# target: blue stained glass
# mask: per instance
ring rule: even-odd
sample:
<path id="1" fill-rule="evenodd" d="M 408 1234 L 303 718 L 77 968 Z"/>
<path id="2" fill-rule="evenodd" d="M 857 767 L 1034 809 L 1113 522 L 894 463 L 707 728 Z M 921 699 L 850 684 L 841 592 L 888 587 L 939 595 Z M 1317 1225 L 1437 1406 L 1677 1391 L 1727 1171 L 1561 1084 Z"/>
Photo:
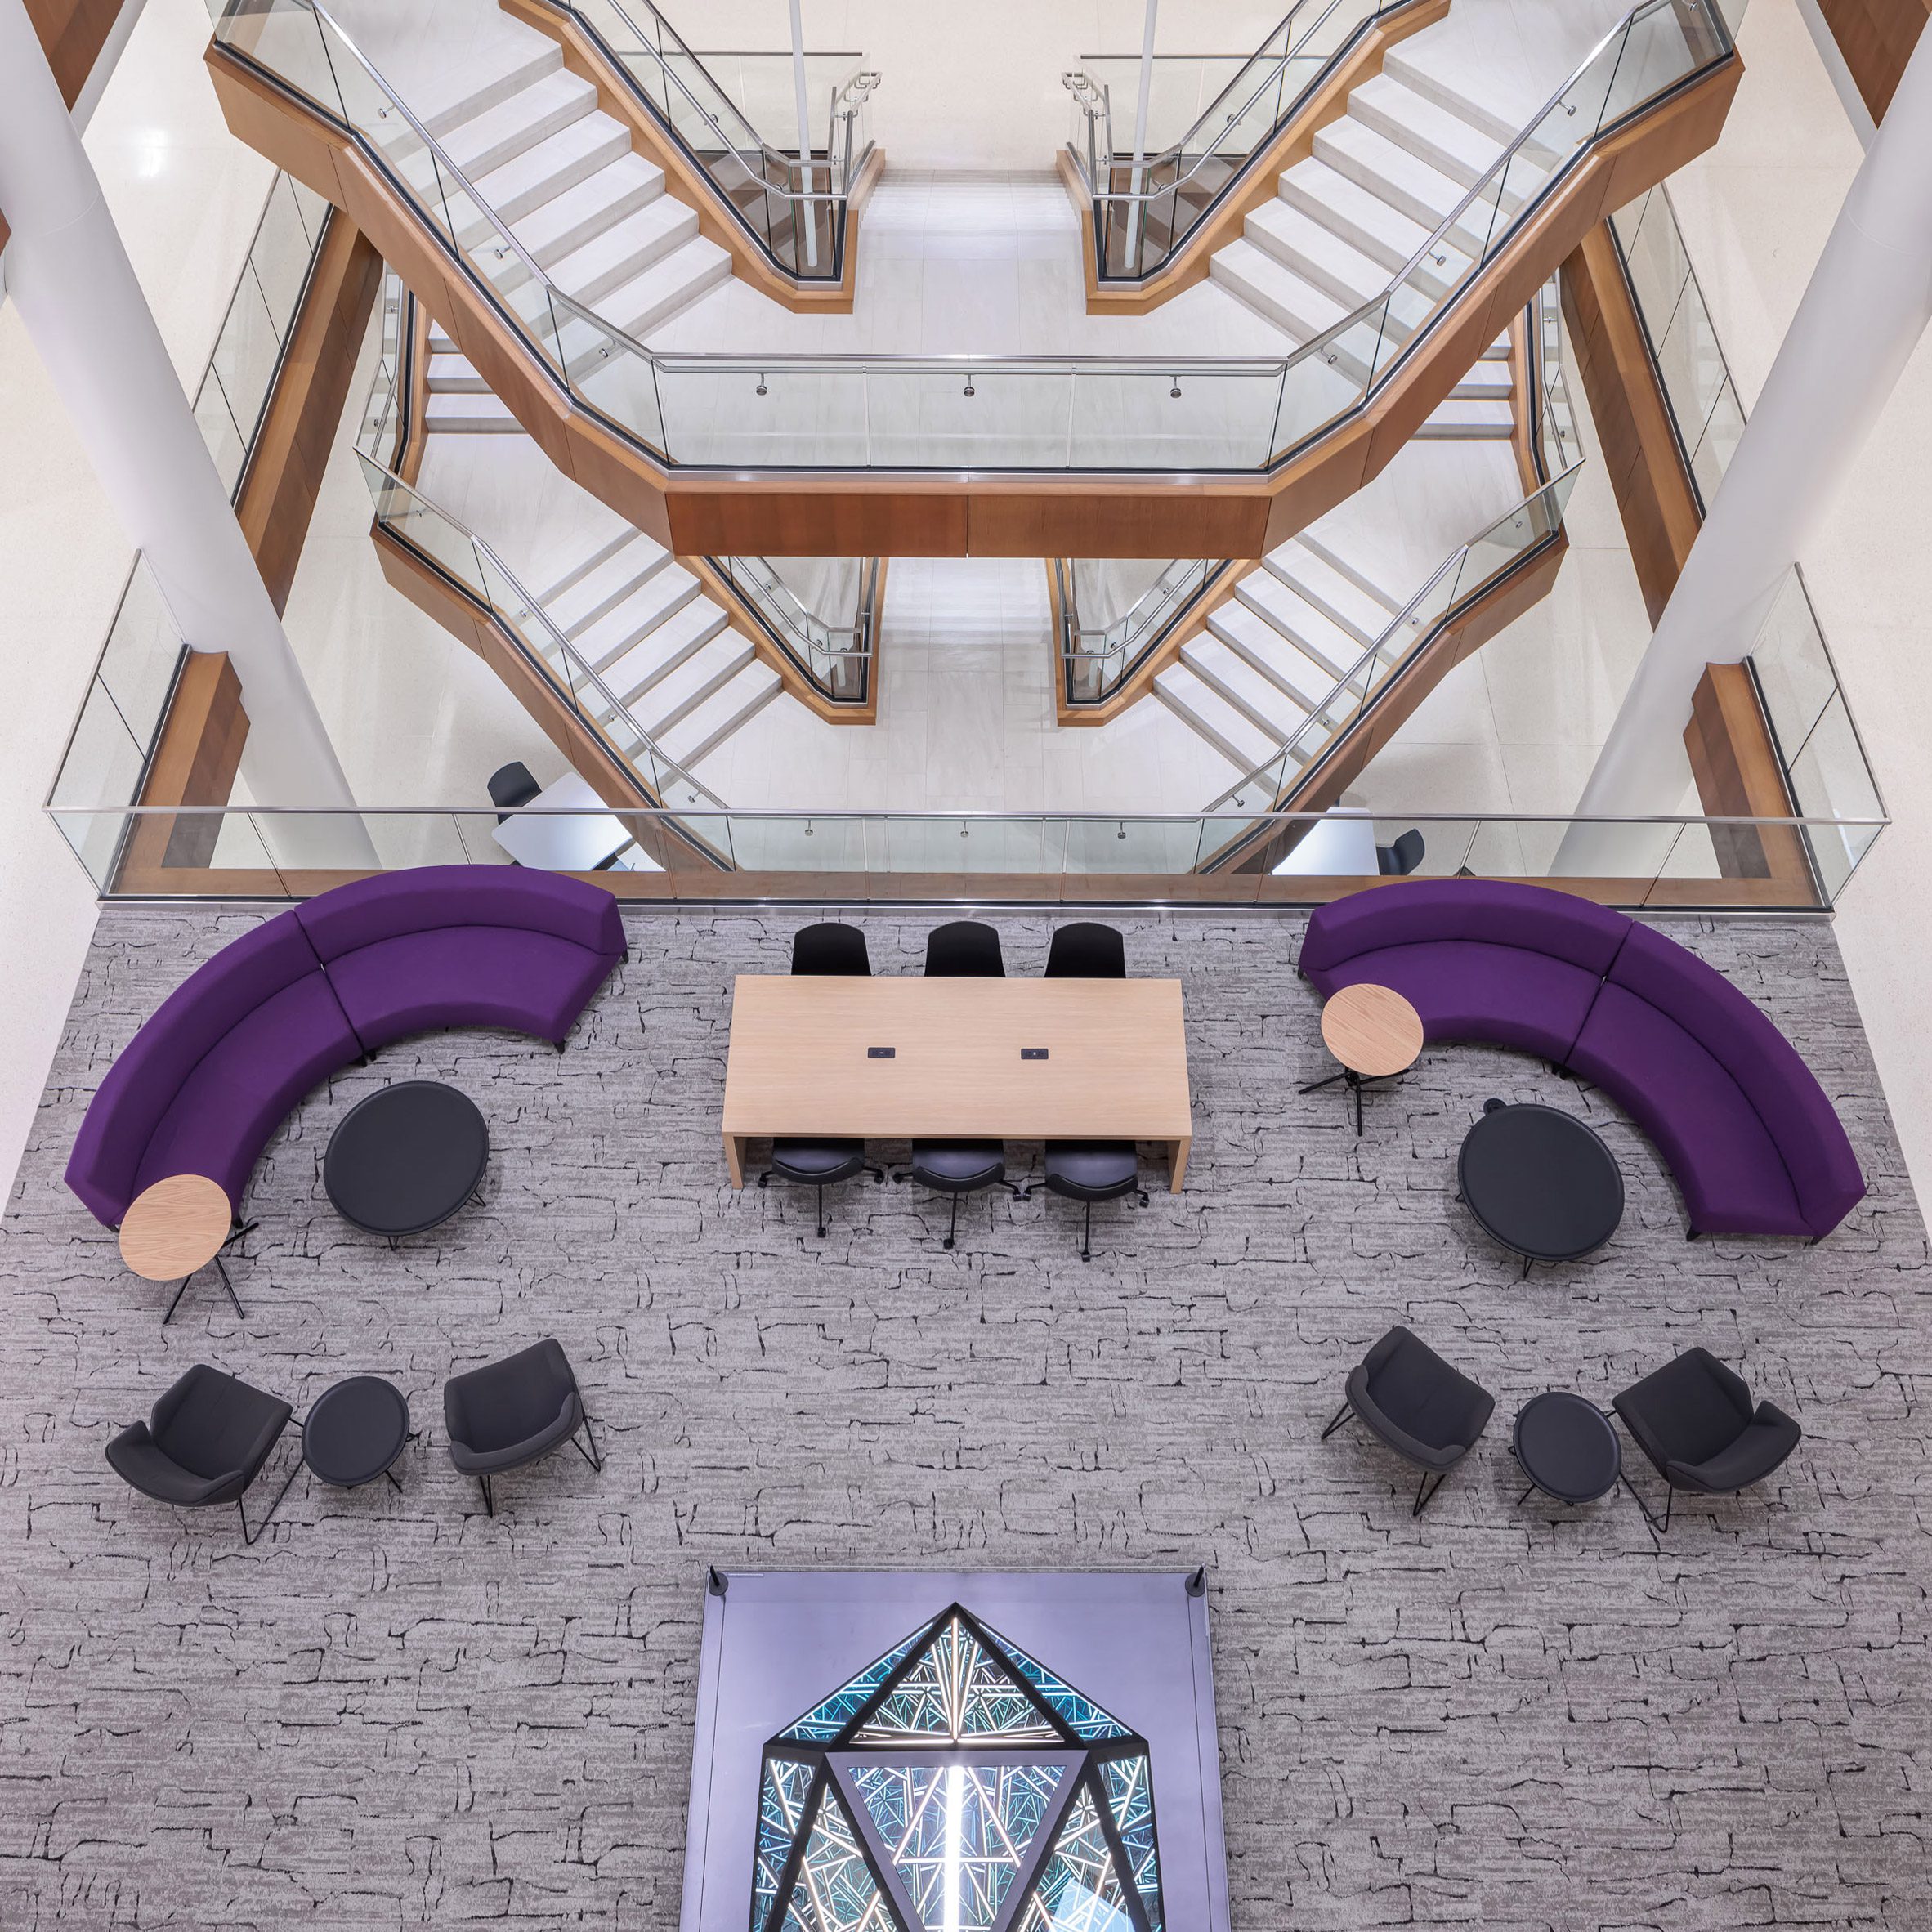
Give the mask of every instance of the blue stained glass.
<path id="1" fill-rule="evenodd" d="M 1052 1854 L 1035 1885 L 1019 1922 L 1018 1932 L 1134 1932 L 1122 1890 L 1091 1794 L 1084 1788 L 1069 1809 Z"/>
<path id="2" fill-rule="evenodd" d="M 1026 1678 L 1050 1708 L 1084 1741 L 1093 1742 L 1128 1737 L 1132 1733 L 1102 1707 L 1075 1689 L 1002 1635 L 985 1626 L 1012 1666 Z"/>
<path id="3" fill-rule="evenodd" d="M 811 1764 L 771 1758 L 767 1760 L 761 1787 L 758 1844 L 755 1865 L 752 1919 L 752 1932 L 763 1932 L 775 1904 L 780 1881 L 803 1815 L 815 1769 Z"/>
<path id="4" fill-rule="evenodd" d="M 923 1627 L 865 1668 L 830 1697 L 812 1708 L 780 1734 L 780 1741 L 827 1743 L 835 1741 L 898 1665 L 928 1635 L 932 1626 Z"/>
<path id="5" fill-rule="evenodd" d="M 1059 1740 L 1004 1661 L 988 1652 L 957 1617 L 949 1618 L 913 1666 L 852 1740 L 856 1744 L 908 1737 L 953 1740 L 997 1737 L 1051 1744 Z"/>
<path id="6" fill-rule="evenodd" d="M 1149 1759 L 1138 1755 L 1100 1764 L 1099 1774 L 1129 1868 L 1129 1873 L 1147 1912 L 1152 1932 L 1163 1932 L 1159 1876 Z"/>

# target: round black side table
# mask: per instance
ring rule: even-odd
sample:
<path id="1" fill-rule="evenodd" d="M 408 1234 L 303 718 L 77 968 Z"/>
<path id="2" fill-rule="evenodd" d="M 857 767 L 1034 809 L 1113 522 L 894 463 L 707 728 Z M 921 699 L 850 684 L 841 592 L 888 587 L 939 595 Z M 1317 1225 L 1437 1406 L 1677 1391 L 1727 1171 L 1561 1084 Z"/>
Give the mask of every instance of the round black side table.
<path id="1" fill-rule="evenodd" d="M 344 1219 L 367 1232 L 386 1236 L 393 1247 L 400 1237 L 426 1232 L 445 1222 L 477 1192 L 487 1165 L 490 1140 L 486 1124 L 473 1102 L 458 1090 L 437 1081 L 397 1082 L 363 1098 L 345 1116 L 331 1137 L 324 1162 L 324 1186 L 329 1198 Z"/>
<path id="2" fill-rule="evenodd" d="M 1511 1448 L 1529 1484 L 1518 1500 L 1518 1508 L 1536 1489 L 1563 1503 L 1594 1503 L 1616 1487 L 1621 1475 L 1621 1445 L 1609 1420 L 1593 1402 L 1568 1391 L 1550 1391 L 1532 1398 L 1518 1414 Z"/>
<path id="3" fill-rule="evenodd" d="M 411 1438 L 408 1402 L 403 1393 L 384 1379 L 361 1375 L 333 1384 L 316 1399 L 302 1425 L 302 1458 L 315 1477 L 332 1486 L 350 1490 L 385 1476 L 400 1493 L 392 1466 Z"/>
<path id="4" fill-rule="evenodd" d="M 1609 1150 L 1592 1129 L 1571 1115 L 1538 1104 L 1509 1105 L 1492 1098 L 1463 1140 L 1459 1162 L 1460 1195 L 1480 1226 L 1500 1245 L 1523 1257 L 1524 1277 L 1533 1263 L 1577 1260 L 1608 1241 L 1620 1224 L 1626 1200 L 1621 1174 Z"/>

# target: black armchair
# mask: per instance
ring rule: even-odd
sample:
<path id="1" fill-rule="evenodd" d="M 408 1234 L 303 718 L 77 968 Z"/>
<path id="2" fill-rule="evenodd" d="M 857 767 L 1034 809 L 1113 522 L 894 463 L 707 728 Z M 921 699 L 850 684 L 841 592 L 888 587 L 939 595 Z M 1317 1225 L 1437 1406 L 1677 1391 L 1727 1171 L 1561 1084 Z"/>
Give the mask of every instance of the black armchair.
<path id="1" fill-rule="evenodd" d="M 1123 978 L 1126 977 L 1124 937 L 1117 929 L 1098 922 L 1078 922 L 1057 928 L 1052 934 L 1044 973 L 1045 977 Z"/>
<path id="2" fill-rule="evenodd" d="M 993 1186 L 1005 1186 L 1015 1199 L 1023 1198 L 1022 1188 L 1005 1180 L 1003 1143 L 995 1139 L 948 1140 L 922 1138 L 912 1141 L 909 1169 L 894 1174 L 895 1183 L 912 1179 L 934 1191 L 946 1193 L 952 1198 L 948 1232 L 941 1245 L 948 1251 L 955 1246 L 959 1201 L 962 1195 Z"/>
<path id="3" fill-rule="evenodd" d="M 489 1515 L 494 1516 L 493 1476 L 541 1459 L 568 1440 L 595 1471 L 603 1467 L 592 1424 L 566 1354 L 556 1339 L 548 1338 L 512 1357 L 451 1378 L 444 1389 L 444 1411 L 452 1461 L 459 1472 L 477 1477 Z M 590 1445 L 588 1450 L 575 1438 L 580 1426 Z"/>
<path id="4" fill-rule="evenodd" d="M 527 767 L 520 761 L 512 761 L 493 773 L 486 782 L 492 804 L 498 807 L 498 823 L 503 823 L 511 810 L 532 801 L 543 789 Z"/>
<path id="5" fill-rule="evenodd" d="M 800 929 L 794 935 L 790 971 L 794 976 L 870 976 L 871 971 L 865 934 L 858 927 L 836 922 L 821 922 Z"/>
<path id="6" fill-rule="evenodd" d="M 1004 977 L 1005 974 L 999 933 L 995 928 L 982 922 L 963 920 L 941 925 L 928 933 L 924 970 L 928 977 Z"/>
<path id="7" fill-rule="evenodd" d="M 1377 1341 L 1346 1382 L 1347 1400 L 1322 1433 L 1324 1440 L 1353 1417 L 1358 1417 L 1382 1443 L 1423 1472 L 1411 1515 L 1418 1517 L 1452 1469 L 1480 1438 L 1493 1411 L 1495 1398 L 1442 1359 L 1407 1327 L 1398 1324 Z"/>
<path id="8" fill-rule="evenodd" d="M 106 1459 L 124 1481 L 143 1495 L 186 1509 L 235 1503 L 249 1545 L 262 1533 L 302 1465 L 299 1457 L 266 1514 L 251 1532 L 241 1499 L 271 1455 L 293 1412 L 289 1404 L 206 1365 L 195 1365 L 163 1393 L 154 1405 L 150 1420 L 127 1427 L 106 1446 Z"/>
<path id="9" fill-rule="evenodd" d="M 1797 1422 L 1768 1400 L 1755 1404 L 1743 1380 L 1702 1347 L 1694 1347 L 1617 1395 L 1612 1404 L 1637 1444 L 1666 1483 L 1666 1506 L 1660 1520 L 1638 1499 L 1654 1530 L 1668 1532 L 1676 1491 L 1714 1495 L 1734 1493 L 1768 1478 L 1790 1457 L 1803 1438 Z"/>
<path id="10" fill-rule="evenodd" d="M 1425 857 L 1425 841 L 1420 830 L 1413 828 L 1399 835 L 1390 847 L 1376 846 L 1377 872 L 1383 876 L 1406 876 L 1413 873 Z"/>

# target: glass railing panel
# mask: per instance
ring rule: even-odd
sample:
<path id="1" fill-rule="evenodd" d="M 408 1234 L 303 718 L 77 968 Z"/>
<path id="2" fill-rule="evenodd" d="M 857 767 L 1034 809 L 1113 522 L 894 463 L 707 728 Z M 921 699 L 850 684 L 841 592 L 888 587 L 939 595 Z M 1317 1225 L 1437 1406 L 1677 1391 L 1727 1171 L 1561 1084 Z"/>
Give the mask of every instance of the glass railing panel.
<path id="1" fill-rule="evenodd" d="M 470 535 L 400 481 L 388 476 L 365 458 L 361 459 L 364 478 L 371 491 L 378 519 L 484 602 L 490 602 L 481 557 Z"/>
<path id="2" fill-rule="evenodd" d="M 284 174 L 275 177 L 249 254 L 248 265 L 259 288 L 279 341 L 284 341 L 301 302 L 320 235 L 320 226 L 313 235 L 297 204 L 293 179 Z"/>
<path id="3" fill-rule="evenodd" d="M 1742 435 L 1746 418 L 1732 381 L 1727 374 L 1712 403 L 1710 412 L 1690 453 L 1690 469 L 1702 502 L 1708 506 L 1713 500 Z"/>
<path id="4" fill-rule="evenodd" d="M 1884 817 L 1883 807 L 1842 692 L 1835 691 L 1800 749 L 1788 762 L 1791 785 L 1800 812 L 1810 819 L 1876 821 Z M 1867 825 L 1816 828 L 1809 842 L 1827 897 L 1836 897 L 1876 833 L 1873 825 Z"/>
<path id="5" fill-rule="evenodd" d="M 733 814 L 731 846 L 735 862 L 747 870 L 794 873 L 861 874 L 868 870 L 868 825 L 865 818 L 832 814 L 765 817 L 753 814 Z"/>
<path id="6" fill-rule="evenodd" d="M 656 366 L 655 395 L 662 407 L 664 445 L 674 460 L 686 463 L 771 467 L 915 465 L 927 459 L 923 403 L 929 391 L 936 406 L 941 389 L 958 392 L 959 379 L 859 369 L 780 368 L 763 371 L 663 360 Z M 601 408 L 615 391 L 639 400 L 647 368 L 626 357 L 584 378 L 583 392 Z"/>
<path id="7" fill-rule="evenodd" d="M 1277 367 L 1244 369 L 1238 365 L 1115 373 L 1089 364 L 1080 367 L 1071 381 L 1071 432 L 1066 459 L 1072 467 L 1098 469 L 1251 469 L 1266 465 L 1281 377 Z M 1033 418 L 1042 434 L 1026 438 L 1021 448 L 1036 447 L 1045 456 L 1065 415 L 1048 416 L 1049 396 L 1038 389 L 1018 400 L 1038 413 Z M 1039 463 L 1042 457 L 1018 455 L 1004 460 Z"/>
<path id="8" fill-rule="evenodd" d="M 552 292 L 543 311 L 545 319 L 554 316 L 560 325 L 551 349 L 552 357 L 563 367 L 570 388 L 648 449 L 678 461 L 702 460 L 674 454 L 665 405 L 675 379 L 631 341 L 578 306 Z M 541 292 L 533 288 L 525 292 L 527 301 L 542 301 Z"/>
<path id="9" fill-rule="evenodd" d="M 220 814 L 220 824 L 208 862 L 208 870 L 218 872 L 235 871 L 247 874 L 272 874 L 279 881 L 281 876 L 271 843 L 273 814 L 256 814 L 245 809 L 230 809 Z M 302 827 L 293 824 L 281 830 L 284 842 L 298 842 Z M 352 827 L 356 821 L 351 816 L 347 821 Z"/>
<path id="10" fill-rule="evenodd" d="M 137 740 L 145 747 L 152 740 L 164 712 L 183 641 L 145 561 L 136 557 L 96 669 L 96 678 Z"/>
<path id="11" fill-rule="evenodd" d="M 226 11 L 217 23 L 217 38 L 302 93 L 338 119 L 343 118 L 341 95 L 320 20 L 310 7 L 294 0 L 247 0 L 247 4 Z"/>
<path id="12" fill-rule="evenodd" d="M 1798 571 L 1787 574 L 1751 650 L 1751 659 L 1767 716 L 1780 750 L 1787 764 L 1796 756 L 1838 691 L 1838 678 Z"/>
<path id="13" fill-rule="evenodd" d="M 1632 20 L 1623 37 L 1615 69 L 1597 125 L 1609 126 L 1671 86 L 1702 64 L 1718 56 L 1724 45 L 1723 29 L 1708 0 L 1662 0 Z"/>
<path id="14" fill-rule="evenodd" d="M 219 382 L 245 445 L 252 441 L 280 356 L 283 337 L 250 262 L 245 264 L 217 342 L 208 369 Z M 282 328 L 293 318 L 293 300 L 282 316 Z"/>
<path id="15" fill-rule="evenodd" d="M 226 490 L 232 498 L 246 467 L 250 440 L 230 407 L 220 381 L 211 369 L 204 377 L 193 405 L 193 414 Z"/>
<path id="16" fill-rule="evenodd" d="M 1668 325 L 1652 342 L 1658 369 L 1687 449 L 1695 448 L 1729 378 L 1710 314 L 1694 287 L 1688 287 L 1677 303 Z"/>

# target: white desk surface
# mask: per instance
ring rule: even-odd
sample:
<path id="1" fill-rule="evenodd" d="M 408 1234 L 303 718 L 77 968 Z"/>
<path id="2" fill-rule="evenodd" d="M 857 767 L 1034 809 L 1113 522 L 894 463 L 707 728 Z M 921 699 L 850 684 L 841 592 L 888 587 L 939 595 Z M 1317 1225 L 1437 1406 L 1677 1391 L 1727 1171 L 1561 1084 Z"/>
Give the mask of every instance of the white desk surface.
<path id="1" fill-rule="evenodd" d="M 1366 815 L 1330 813 L 1312 829 L 1274 870 L 1276 874 L 1303 876 L 1375 877 L 1378 873 L 1375 819 Z"/>
<path id="2" fill-rule="evenodd" d="M 529 803 L 531 807 L 593 808 L 594 815 L 549 817 L 519 812 L 494 830 L 493 837 L 512 856 L 527 867 L 562 871 L 593 871 L 630 842 L 630 835 L 619 820 L 604 809 L 604 803 L 581 776 L 572 771 L 545 789 Z"/>

